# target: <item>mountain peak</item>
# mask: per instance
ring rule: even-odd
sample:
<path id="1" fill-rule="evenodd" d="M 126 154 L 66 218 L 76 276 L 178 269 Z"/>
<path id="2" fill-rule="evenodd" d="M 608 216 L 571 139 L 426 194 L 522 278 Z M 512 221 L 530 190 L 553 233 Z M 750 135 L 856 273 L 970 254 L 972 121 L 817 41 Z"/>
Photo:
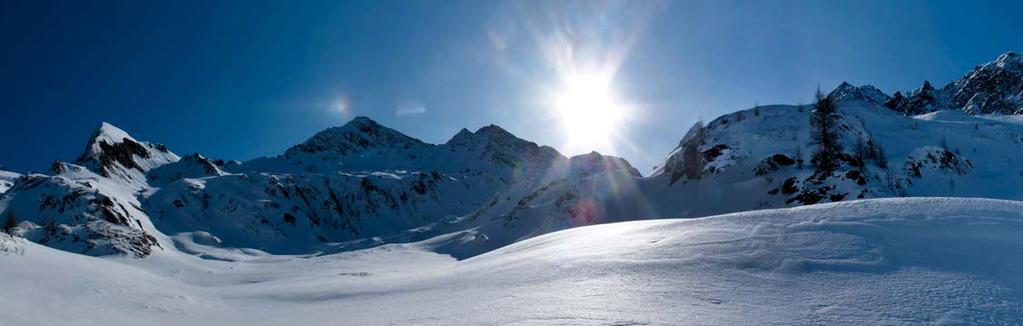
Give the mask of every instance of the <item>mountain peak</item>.
<path id="1" fill-rule="evenodd" d="M 357 116 L 350 120 L 350 122 L 371 122 L 375 123 L 375 121 L 370 118 L 366 116 Z"/>
<path id="2" fill-rule="evenodd" d="M 476 133 L 477 134 L 503 135 L 510 135 L 514 137 L 511 133 L 504 129 L 499 126 L 492 124 L 479 128 Z"/>
<path id="3" fill-rule="evenodd" d="M 384 126 L 365 116 L 357 116 L 344 125 L 330 128 L 317 133 L 309 139 L 302 143 L 292 147 L 285 152 L 286 157 L 302 153 L 309 153 L 332 152 L 343 155 L 347 155 L 369 149 L 376 148 L 406 149 L 416 147 L 429 146 L 420 140 L 410 137 L 395 130 Z"/>
<path id="4" fill-rule="evenodd" d="M 135 141 L 128 133 L 118 127 L 105 121 L 100 123 L 100 126 L 94 131 L 93 135 L 90 139 L 89 144 L 91 146 L 96 144 L 101 141 L 105 141 L 110 144 L 120 143 L 126 139 L 133 141 Z"/>
<path id="5" fill-rule="evenodd" d="M 383 126 L 379 124 L 379 123 L 372 119 L 368 117 L 364 116 L 356 116 L 347 123 L 345 124 L 348 125 L 358 125 L 379 126 Z"/>
<path id="6" fill-rule="evenodd" d="M 75 162 L 99 174 L 108 177 L 117 176 L 129 180 L 145 180 L 141 175 L 131 171 L 144 172 L 155 167 L 179 160 L 178 156 L 171 152 L 163 145 L 137 141 L 125 131 L 107 122 L 102 122 L 88 142 L 85 150 Z"/>
<path id="7" fill-rule="evenodd" d="M 922 91 L 933 91 L 934 89 L 934 88 L 931 83 L 927 80 L 925 80 L 921 88 L 919 89 Z"/>
<path id="8" fill-rule="evenodd" d="M 474 137 L 474 133 L 465 128 L 463 128 L 447 142 L 446 145 L 453 145 L 466 143 L 471 141 Z"/>
<path id="9" fill-rule="evenodd" d="M 881 91 L 870 85 L 854 86 L 847 82 L 842 82 L 837 88 L 828 95 L 828 97 L 837 102 L 859 101 L 861 102 L 865 101 L 874 104 L 882 104 L 888 101 L 889 97 Z"/>

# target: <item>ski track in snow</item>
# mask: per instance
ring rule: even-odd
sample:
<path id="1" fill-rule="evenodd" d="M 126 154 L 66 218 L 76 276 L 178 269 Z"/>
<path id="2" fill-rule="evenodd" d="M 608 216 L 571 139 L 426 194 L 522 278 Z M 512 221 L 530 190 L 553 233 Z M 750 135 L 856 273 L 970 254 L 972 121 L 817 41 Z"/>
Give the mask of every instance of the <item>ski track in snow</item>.
<path id="1" fill-rule="evenodd" d="M 0 325 L 104 325 L 119 324 L 274 325 L 278 324 L 347 325 L 488 324 L 531 325 L 879 324 L 1023 324 L 1023 238 L 1023 202 L 953 198 L 874 199 L 870 200 L 731 214 L 704 218 L 637 221 L 576 228 L 540 236 L 461 261 L 432 251 L 434 241 L 400 244 L 320 256 L 282 256 L 187 244 L 214 259 L 204 259 L 174 250 L 160 251 L 145 259 L 88 257 L 5 237 L 0 261 Z"/>

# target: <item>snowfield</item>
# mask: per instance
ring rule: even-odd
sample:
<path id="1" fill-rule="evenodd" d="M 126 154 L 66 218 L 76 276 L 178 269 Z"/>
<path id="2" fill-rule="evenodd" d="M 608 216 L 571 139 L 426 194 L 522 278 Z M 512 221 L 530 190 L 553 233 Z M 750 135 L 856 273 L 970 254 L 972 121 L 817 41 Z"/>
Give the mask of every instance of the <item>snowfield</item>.
<path id="1" fill-rule="evenodd" d="M 100 258 L 61 251 L 16 238 L 0 237 L 0 325 L 262 325 L 571 324 L 576 325 L 747 324 L 979 324 L 1010 325 L 1023 323 L 1023 202 L 959 198 L 902 198 L 853 201 L 689 219 L 646 220 L 581 227 L 535 237 L 461 261 L 434 251 L 445 244 L 445 235 L 422 241 L 319 256 L 289 256 L 215 247 L 201 234 L 174 237 L 175 248 L 156 251 L 144 260 L 112 256 Z"/>

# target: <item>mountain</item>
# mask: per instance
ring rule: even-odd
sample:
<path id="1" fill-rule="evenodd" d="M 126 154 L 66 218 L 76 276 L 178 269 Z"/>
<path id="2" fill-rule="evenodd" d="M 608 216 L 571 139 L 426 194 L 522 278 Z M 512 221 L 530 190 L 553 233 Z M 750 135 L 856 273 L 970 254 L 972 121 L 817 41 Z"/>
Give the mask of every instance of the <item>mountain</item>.
<path id="1" fill-rule="evenodd" d="M 914 115 L 943 110 L 961 110 L 971 115 L 995 113 L 1005 115 L 1023 114 L 1023 56 L 1015 52 L 1008 52 L 1000 56 L 994 61 L 978 66 L 962 78 L 950 83 L 938 91 L 927 81 L 921 88 L 912 92 L 907 97 L 898 92 L 893 96 L 893 100 L 886 105 L 890 108 L 907 115 Z"/>
<path id="2" fill-rule="evenodd" d="M 394 150 L 411 152 L 433 146 L 414 138 L 405 135 L 395 130 L 385 127 L 366 117 L 359 116 L 343 126 L 327 129 L 316 134 L 304 142 L 292 147 L 285 152 L 284 157 L 296 156 L 307 154 L 330 153 L 335 154 L 342 158 L 349 156 L 364 156 L 371 155 L 376 151 L 383 151 Z"/>
<path id="3" fill-rule="evenodd" d="M 74 163 L 55 161 L 51 167 L 51 175 L 35 173 L 19 177 L 12 182 L 0 201 L 8 232 L 42 244 L 70 251 L 98 255 L 123 254 L 142 258 L 152 253 L 153 248 L 163 248 L 171 242 L 161 243 L 157 238 L 160 234 L 151 223 L 139 200 L 139 194 L 149 190 L 145 172 L 179 160 L 178 156 L 162 145 L 137 141 L 121 129 L 103 122 L 89 139 L 85 150 Z"/>
<path id="4" fill-rule="evenodd" d="M 871 86 L 843 83 L 811 105 L 769 105 L 738 111 L 691 127 L 651 175 L 644 177 L 624 159 L 594 152 L 569 158 L 548 147 L 524 140 L 496 125 L 461 130 L 444 144 L 428 144 L 362 116 L 319 133 L 279 155 L 241 162 L 210 159 L 198 153 L 180 157 L 162 145 L 138 140 L 111 124 L 101 124 L 75 163 L 55 162 L 49 174 L 0 173 L 0 211 L 10 233 L 55 248 L 94 255 L 122 254 L 137 257 L 180 251 L 202 256 L 210 249 L 193 249 L 196 242 L 247 254 L 323 254 L 429 240 L 434 251 L 465 259 L 546 233 L 587 225 L 640 219 L 697 217 L 741 211 L 885 197 L 940 196 L 1022 199 L 1023 170 L 1013 164 L 1023 160 L 1023 118 L 1003 114 L 1019 99 L 1020 56 L 1008 53 L 938 90 L 926 82 L 918 91 L 890 96 Z M 831 123 L 828 147 L 819 141 L 821 116 Z"/>
<path id="5" fill-rule="evenodd" d="M 341 242 L 361 241 L 394 234 L 415 239 L 474 225 L 463 217 L 496 198 L 517 198 L 523 191 L 566 176 L 599 172 L 607 167 L 633 169 L 623 160 L 594 154 L 569 160 L 551 148 L 523 140 L 493 124 L 472 132 L 464 130 L 443 145 L 425 144 L 361 116 L 342 126 L 325 130 L 279 156 L 237 163 L 211 160 L 197 153 L 181 158 L 162 145 L 140 141 L 114 126 L 104 122 L 87 142 L 86 150 L 75 163 L 55 162 L 50 175 L 34 174 L 20 178 L 12 173 L 12 190 L 3 198 L 3 213 L 16 221 L 12 233 L 56 248 L 95 255 L 122 254 L 143 257 L 196 237 L 238 248 L 252 248 L 274 253 L 302 253 L 339 247 Z"/>

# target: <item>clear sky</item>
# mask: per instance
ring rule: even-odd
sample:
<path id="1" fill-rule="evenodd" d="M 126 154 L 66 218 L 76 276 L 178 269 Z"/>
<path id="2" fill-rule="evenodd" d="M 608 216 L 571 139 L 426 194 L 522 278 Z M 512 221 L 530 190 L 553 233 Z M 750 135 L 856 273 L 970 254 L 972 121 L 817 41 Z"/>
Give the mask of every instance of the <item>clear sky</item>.
<path id="1" fill-rule="evenodd" d="M 777 1 L 579 2 L 557 1 L 508 2 L 488 1 L 302 1 L 3 1 L 0 5 L 0 164 L 13 171 L 44 171 L 53 159 L 72 160 L 81 152 L 90 133 L 103 121 L 114 123 L 139 139 L 163 143 L 179 154 L 198 152 L 214 158 L 242 160 L 279 153 L 323 129 L 362 114 L 425 142 L 444 143 L 462 127 L 472 130 L 494 123 L 525 139 L 553 146 L 568 155 L 596 150 L 626 157 L 645 174 L 667 154 L 693 122 L 759 104 L 807 102 L 818 84 L 829 90 L 842 81 L 874 85 L 886 92 L 916 88 L 926 79 L 940 86 L 1004 52 L 1023 50 L 1023 1 Z M 616 103 L 624 106 L 609 142 L 570 142 L 555 107 L 568 71 L 605 73 Z"/>

